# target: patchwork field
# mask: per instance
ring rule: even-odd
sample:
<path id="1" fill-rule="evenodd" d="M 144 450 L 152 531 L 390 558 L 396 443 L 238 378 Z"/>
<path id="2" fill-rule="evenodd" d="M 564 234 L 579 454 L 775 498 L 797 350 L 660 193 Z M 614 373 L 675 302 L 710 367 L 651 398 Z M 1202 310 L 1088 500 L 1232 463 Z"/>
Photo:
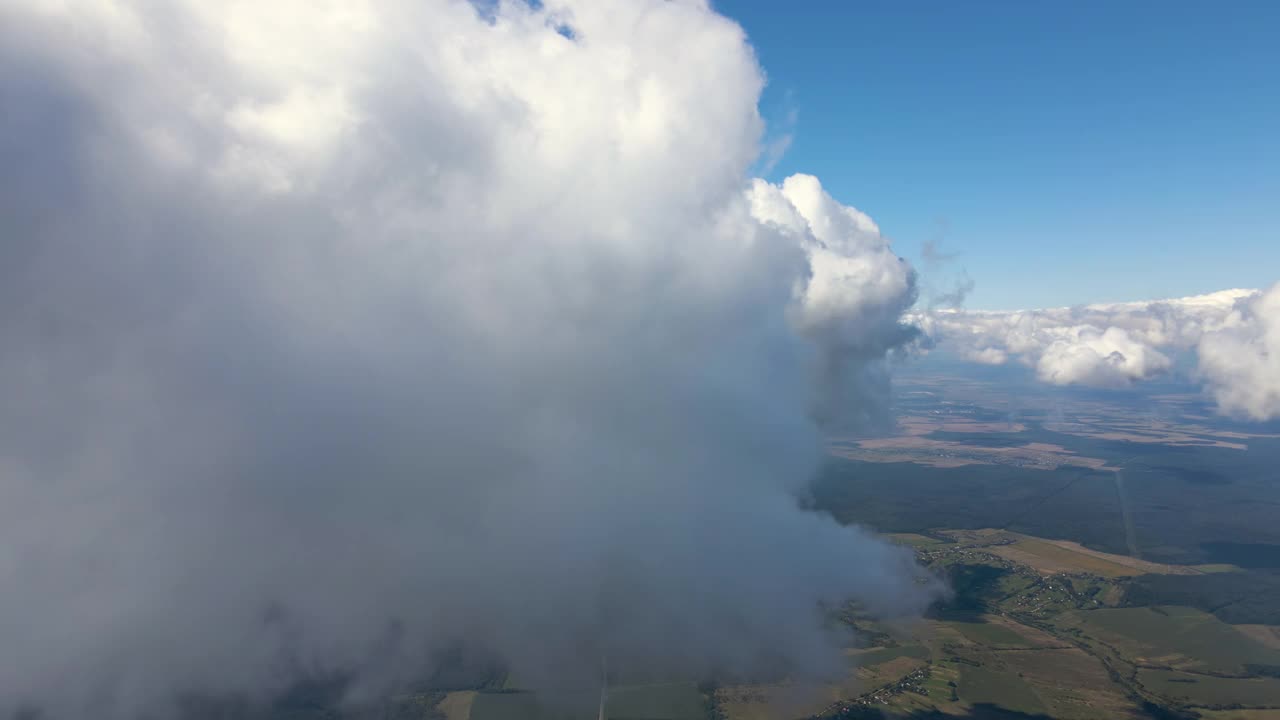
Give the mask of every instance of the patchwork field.
<path id="1" fill-rule="evenodd" d="M 900 658 L 925 659 L 929 658 L 929 651 L 921 645 L 907 645 L 903 646 L 852 651 L 848 655 L 851 660 L 861 667 L 873 666 Z"/>
<path id="2" fill-rule="evenodd" d="M 1174 671 L 1143 669 L 1138 672 L 1137 680 L 1146 688 L 1163 696 L 1194 706 L 1222 706 L 1237 705 L 1276 708 L 1280 708 L 1280 679 L 1268 678 L 1226 678 Z"/>
<path id="3" fill-rule="evenodd" d="M 1046 709 L 1034 691 L 1015 672 L 1008 668 L 994 669 L 986 667 L 972 667 L 966 666 L 961 668 L 961 673 L 958 692 L 962 701 L 971 704 L 991 704 L 1005 709 L 1028 714 L 1042 714 Z"/>
<path id="4" fill-rule="evenodd" d="M 1014 545 L 999 549 L 1013 559 L 1024 562 L 1046 574 L 1062 572 L 1086 572 L 1108 577 L 1131 576 L 1145 574 L 1197 574 L 1231 569 L 1223 566 L 1183 566 L 1151 562 L 1128 556 L 1093 550 L 1071 541 L 1042 539 L 1019 535 Z"/>
<path id="5" fill-rule="evenodd" d="M 897 544 L 904 545 L 911 547 L 925 547 L 938 544 L 944 542 L 938 539 L 915 533 L 891 533 L 885 535 L 886 539 Z"/>
<path id="6" fill-rule="evenodd" d="M 1224 673 L 1244 673 L 1247 665 L 1280 666 L 1280 650 L 1267 647 L 1207 613 L 1190 608 L 1171 606 L 1145 608 L 1104 608 L 1073 613 L 1063 619 L 1063 625 L 1078 628 L 1114 647 L 1122 656 L 1139 665 Z"/>
<path id="7" fill-rule="evenodd" d="M 717 711 L 724 720 L 771 720 L 816 717 L 827 711 L 842 699 L 856 695 L 857 691 L 843 692 L 828 686 L 785 684 L 763 684 L 726 686 L 717 690 L 715 697 Z"/>
<path id="8" fill-rule="evenodd" d="M 992 619 L 984 622 L 964 622 L 956 621 L 946 623 L 957 630 L 966 638 L 978 644 L 990 647 L 1029 647 L 1033 645 L 1025 636 L 1017 632 L 1008 625 Z"/>
<path id="9" fill-rule="evenodd" d="M 1094 550 L 1071 541 L 1040 538 L 1010 531 L 987 528 L 987 529 L 946 531 L 947 535 L 957 542 L 984 547 L 994 554 L 1012 561 L 1035 569 L 1045 575 L 1081 573 L 1093 574 L 1108 578 L 1155 574 L 1191 575 L 1234 571 L 1240 568 L 1224 564 L 1191 566 L 1156 563 L 1128 556 Z"/>
<path id="10" fill-rule="evenodd" d="M 1019 653 L 1016 658 L 1016 668 L 1022 680 L 1032 688 L 1046 709 L 1046 713 L 1055 718 L 1069 718 L 1073 720 L 1094 720 L 1098 718 L 1125 717 L 1133 711 L 1133 702 L 1111 679 L 1100 661 L 1074 646 Z"/>
<path id="11" fill-rule="evenodd" d="M 1272 625 L 1250 624 L 1232 625 L 1236 630 L 1242 632 L 1252 639 L 1270 648 L 1276 649 L 1280 649 L 1280 627 Z"/>
<path id="12" fill-rule="evenodd" d="M 1015 394 L 994 395 L 989 380 L 926 372 L 903 382 L 896 396 L 898 427 L 830 438 L 830 461 L 812 487 L 815 505 L 840 521 L 879 530 L 946 579 L 955 595 L 935 605 L 914 640 L 895 640 L 928 648 L 928 664 L 893 687 L 852 698 L 848 717 L 988 717 L 1005 713 L 1073 719 L 1134 718 L 1269 720 L 1280 708 L 1228 710 L 1226 706 L 1266 703 L 1280 679 L 1280 486 L 1273 481 L 1280 462 L 1280 424 L 1260 429 L 1215 416 L 1203 397 L 1174 391 L 1142 398 L 1110 392 L 1022 387 Z M 880 664 L 877 680 L 912 667 L 903 659 Z M 864 650 L 869 658 L 890 658 L 900 650 Z"/>
<path id="13" fill-rule="evenodd" d="M 971 465 L 1003 465 L 1042 470 L 1050 470 L 1062 467 L 1075 467 L 1096 470 L 1113 470 L 1103 459 L 1079 455 L 1061 445 L 1029 441 L 1024 443 L 994 446 L 976 445 L 970 442 L 926 437 L 923 428 L 907 425 L 908 434 L 894 437 L 859 438 L 836 438 L 829 443 L 828 452 L 836 457 L 880 463 L 912 462 L 939 468 L 953 468 Z M 919 434 L 910 434 L 920 429 Z"/>

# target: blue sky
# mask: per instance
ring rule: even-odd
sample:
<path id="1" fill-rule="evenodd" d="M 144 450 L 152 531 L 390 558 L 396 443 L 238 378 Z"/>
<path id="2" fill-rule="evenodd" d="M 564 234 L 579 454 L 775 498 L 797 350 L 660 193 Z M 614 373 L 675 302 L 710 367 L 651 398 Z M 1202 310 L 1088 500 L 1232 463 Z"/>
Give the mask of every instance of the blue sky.
<path id="1" fill-rule="evenodd" d="M 921 244 L 932 239 L 960 257 L 933 279 L 964 268 L 977 284 L 967 305 L 979 308 L 1035 307 L 1187 295 L 1230 287 L 1259 287 L 1280 279 L 1280 2 L 1179 3 L 1175 2 L 769 2 L 765 0 L 715 0 L 716 8 L 744 25 L 770 79 L 761 107 L 774 135 L 793 134 L 791 147 L 768 175 L 775 180 L 797 171 L 817 174 L 834 196 L 871 214 L 904 255 L 919 263 Z"/>

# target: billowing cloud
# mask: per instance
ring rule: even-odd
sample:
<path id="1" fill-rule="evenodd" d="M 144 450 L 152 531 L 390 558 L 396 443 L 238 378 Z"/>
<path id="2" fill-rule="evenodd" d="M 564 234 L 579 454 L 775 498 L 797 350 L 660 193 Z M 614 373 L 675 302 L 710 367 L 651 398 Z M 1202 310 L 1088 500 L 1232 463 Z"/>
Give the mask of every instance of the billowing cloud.
<path id="1" fill-rule="evenodd" d="M 1280 344 L 1280 292 L 1275 287 L 1264 292 L 1237 289 L 1177 299 L 1007 312 L 971 311 L 933 311 L 912 318 L 932 341 L 972 361 L 996 365 L 1014 360 L 1032 367 L 1041 381 L 1062 385 L 1118 386 L 1156 377 L 1171 370 L 1176 354 L 1196 351 L 1199 359 L 1198 375 L 1207 382 L 1223 411 L 1262 420 L 1279 415 L 1277 396 L 1280 374 L 1275 348 Z"/>
<path id="2" fill-rule="evenodd" d="M 1044 381 L 1060 385 L 1077 383 L 1098 386 L 1121 385 L 1133 380 L 1151 377 L 1167 370 L 1170 366 L 1170 360 L 1152 347 L 1134 339 L 1127 330 L 1113 326 L 1102 329 L 1087 325 L 1067 327 L 1044 348 L 1036 362 L 1037 377 Z"/>
<path id="3" fill-rule="evenodd" d="M 884 361 L 887 354 L 912 340 L 918 330 L 903 323 L 903 315 L 917 298 L 915 270 L 893 253 L 889 243 L 869 216 L 854 208 L 841 205 L 823 190 L 817 177 L 796 174 L 777 186 L 756 179 L 749 192 L 753 215 L 803 248 L 808 259 L 808 276 L 800 291 L 792 322 L 819 350 L 815 408 L 819 421 L 826 423 L 864 423 L 887 411 L 887 371 Z"/>
<path id="4" fill-rule="evenodd" d="M 1203 335 L 1198 345 L 1199 368 L 1220 408 L 1226 412 L 1257 420 L 1280 417 L 1280 283 L 1258 294 L 1241 299 L 1218 328 Z"/>
<path id="5" fill-rule="evenodd" d="M 815 606 L 853 596 L 880 612 L 914 612 L 931 598 L 908 553 L 797 507 L 793 494 L 821 461 L 820 422 L 856 420 L 883 402 L 885 356 L 912 337 L 899 318 L 914 296 L 914 277 L 865 215 L 836 203 L 812 177 L 794 176 L 778 187 L 745 178 L 759 151 L 761 73 L 740 28 L 698 3 L 655 0 L 472 4 L 458 0 L 359 2 L 7 2 L 0 10 L 0 378 L 0 710 L 30 702 L 58 717 L 126 717 L 186 690 L 265 692 L 303 669 L 354 672 L 353 701 L 422 669 L 432 651 L 460 641 L 509 662 L 528 683 L 594 678 L 600 653 L 616 667 L 750 670 L 768 662 L 815 673 L 840 662 Z"/>

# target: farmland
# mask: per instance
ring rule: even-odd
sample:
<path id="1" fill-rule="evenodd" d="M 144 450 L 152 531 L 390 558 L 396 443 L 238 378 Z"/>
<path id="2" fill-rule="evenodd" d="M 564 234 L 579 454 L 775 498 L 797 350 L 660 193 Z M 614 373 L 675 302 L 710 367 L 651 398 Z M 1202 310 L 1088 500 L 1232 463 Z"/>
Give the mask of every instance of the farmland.
<path id="1" fill-rule="evenodd" d="M 1249 665 L 1280 667 L 1280 651 L 1261 644 L 1211 615 L 1191 608 L 1154 606 L 1146 608 L 1101 608 L 1070 614 L 1063 621 L 1064 626 L 1085 628 L 1087 634 L 1098 638 L 1117 648 L 1121 655 L 1140 665 L 1232 674 L 1244 673 Z"/>
<path id="2" fill-rule="evenodd" d="M 1167 670 L 1143 669 L 1138 672 L 1138 682 L 1151 691 L 1189 705 L 1212 707 L 1217 706 L 1256 706 L 1280 708 L 1280 680 L 1272 678 L 1227 678 Z"/>

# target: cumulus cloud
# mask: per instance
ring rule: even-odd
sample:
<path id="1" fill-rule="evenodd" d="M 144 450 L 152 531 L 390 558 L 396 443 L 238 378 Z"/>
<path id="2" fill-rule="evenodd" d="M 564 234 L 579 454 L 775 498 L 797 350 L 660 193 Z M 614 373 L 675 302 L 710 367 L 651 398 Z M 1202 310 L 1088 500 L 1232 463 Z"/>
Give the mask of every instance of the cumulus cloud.
<path id="1" fill-rule="evenodd" d="M 1207 382 L 1223 411 L 1263 420 L 1277 415 L 1276 389 L 1280 383 L 1277 354 L 1280 293 L 1274 287 L 1266 291 L 1234 289 L 1204 295 L 1158 301 L 1102 304 L 1065 308 L 1001 312 L 977 311 L 938 311 L 913 315 L 913 320 L 937 345 L 950 348 L 965 359 L 990 364 L 1018 361 L 1032 367 L 1041 381 L 1062 385 L 1121 386 L 1162 375 L 1172 369 L 1174 355 L 1194 351 L 1199 357 L 1198 374 Z"/>
<path id="2" fill-rule="evenodd" d="M 1280 417 L 1280 283 L 1262 292 L 1239 300 L 1219 328 L 1205 334 L 1198 343 L 1199 369 L 1222 411 L 1256 420 Z"/>
<path id="3" fill-rule="evenodd" d="M 886 357 L 912 338 L 900 315 L 914 300 L 915 280 L 868 217 L 833 200 L 811 176 L 774 185 L 745 178 L 759 151 L 761 73 L 740 28 L 696 1 L 431 2 L 45 2 L 10 0 L 0 10 L 0 345 L 0 706 L 39 705 L 55 717 L 129 717 L 187 690 L 265 693 L 303 669 L 352 673 L 351 698 L 380 691 L 424 667 L 433 651 L 461 642 L 500 657 L 529 682 L 557 683 L 594 675 L 602 652 L 618 667 L 751 670 L 780 661 L 798 674 L 838 667 L 839 657 L 815 607 L 851 596 L 880 612 L 917 612 L 931 597 L 907 553 L 797 507 L 793 494 L 821 461 L 820 423 L 864 420 L 884 403 Z"/>
<path id="4" fill-rule="evenodd" d="M 1060 385 L 1076 383 L 1097 386 L 1122 385 L 1134 380 L 1151 377 L 1167 370 L 1170 366 L 1169 359 L 1151 347 L 1135 340 L 1125 329 L 1113 326 L 1102 329 L 1088 325 L 1066 327 L 1043 349 L 1035 365 L 1038 379 Z"/>
<path id="5" fill-rule="evenodd" d="M 825 424 L 867 423 L 886 413 L 888 405 L 886 355 L 913 340 L 918 330 L 903 322 L 903 315 L 916 300 L 916 276 L 913 268 L 893 253 L 889 243 L 869 216 L 854 208 L 841 205 L 823 190 L 817 177 L 796 174 L 777 186 L 756 179 L 748 191 L 753 215 L 803 248 L 808 259 L 808 273 L 792 318 L 795 326 L 819 348 L 818 382 L 814 402 L 818 420 Z"/>

